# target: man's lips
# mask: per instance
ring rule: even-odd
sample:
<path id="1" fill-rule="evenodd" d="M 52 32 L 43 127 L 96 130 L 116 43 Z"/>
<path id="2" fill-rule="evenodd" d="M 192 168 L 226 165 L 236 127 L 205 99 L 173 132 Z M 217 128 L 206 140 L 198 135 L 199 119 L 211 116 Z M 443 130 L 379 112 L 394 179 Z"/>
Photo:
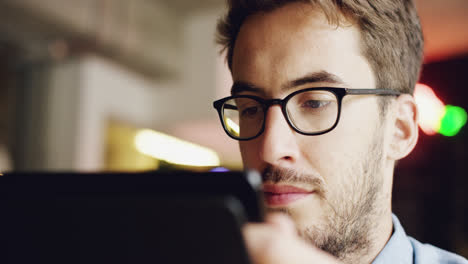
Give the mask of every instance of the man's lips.
<path id="1" fill-rule="evenodd" d="M 263 186 L 263 190 L 266 203 L 270 206 L 282 206 L 287 205 L 293 202 L 303 198 L 314 193 L 314 191 L 310 191 L 300 188 L 288 185 L 264 184 Z"/>

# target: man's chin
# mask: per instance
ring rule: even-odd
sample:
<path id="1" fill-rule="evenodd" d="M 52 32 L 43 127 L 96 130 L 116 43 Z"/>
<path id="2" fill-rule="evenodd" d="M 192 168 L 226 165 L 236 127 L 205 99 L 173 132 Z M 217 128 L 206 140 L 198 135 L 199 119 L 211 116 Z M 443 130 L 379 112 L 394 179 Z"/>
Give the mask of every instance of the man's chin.
<path id="1" fill-rule="evenodd" d="M 276 206 L 272 207 L 267 205 L 266 208 L 268 213 L 281 213 L 286 215 L 291 218 L 297 227 L 298 231 L 302 230 L 304 231 L 311 228 L 316 229 L 313 227 L 320 227 L 325 226 L 328 218 L 327 215 L 331 214 L 321 206 L 322 204 L 314 199 L 310 199 L 285 206 Z"/>
<path id="2" fill-rule="evenodd" d="M 276 207 L 274 208 L 270 207 L 266 207 L 267 213 L 277 213 L 284 214 L 290 217 L 291 217 L 290 210 L 288 208 L 284 207 Z"/>

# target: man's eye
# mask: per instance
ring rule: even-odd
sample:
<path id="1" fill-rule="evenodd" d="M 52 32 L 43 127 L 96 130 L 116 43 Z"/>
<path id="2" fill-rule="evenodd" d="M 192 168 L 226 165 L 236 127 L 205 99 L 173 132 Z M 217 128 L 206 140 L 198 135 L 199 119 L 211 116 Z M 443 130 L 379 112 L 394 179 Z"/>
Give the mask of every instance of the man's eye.
<path id="1" fill-rule="evenodd" d="M 311 100 L 304 102 L 302 105 L 303 108 L 307 108 L 316 109 L 322 108 L 327 106 L 331 103 L 330 101 L 322 100 Z"/>
<path id="2" fill-rule="evenodd" d="M 250 107 L 243 109 L 241 113 L 243 115 L 241 116 L 245 116 L 247 117 L 256 115 L 259 111 L 258 106 L 253 106 L 255 107 Z"/>

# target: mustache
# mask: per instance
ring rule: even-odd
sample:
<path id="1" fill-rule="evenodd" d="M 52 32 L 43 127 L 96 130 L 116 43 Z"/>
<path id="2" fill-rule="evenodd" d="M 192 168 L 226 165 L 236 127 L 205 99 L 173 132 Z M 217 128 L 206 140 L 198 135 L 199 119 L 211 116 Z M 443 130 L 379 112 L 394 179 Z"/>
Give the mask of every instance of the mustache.
<path id="1" fill-rule="evenodd" d="M 262 174 L 262 178 L 263 182 L 271 182 L 275 184 L 278 183 L 289 183 L 291 184 L 296 183 L 300 183 L 315 187 L 314 188 L 315 192 L 321 194 L 325 194 L 325 184 L 321 177 L 318 177 L 317 175 L 309 173 L 300 173 L 293 169 L 286 168 L 282 168 L 269 165 L 263 170 Z"/>

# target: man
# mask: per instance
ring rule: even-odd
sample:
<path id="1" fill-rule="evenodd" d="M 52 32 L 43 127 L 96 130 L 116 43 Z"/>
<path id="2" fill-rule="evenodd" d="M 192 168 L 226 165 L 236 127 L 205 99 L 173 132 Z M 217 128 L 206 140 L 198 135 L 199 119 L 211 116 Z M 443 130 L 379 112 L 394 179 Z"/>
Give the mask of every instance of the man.
<path id="1" fill-rule="evenodd" d="M 232 96 L 214 102 L 224 128 L 230 137 L 239 140 L 244 166 L 262 172 L 266 205 L 272 213 L 264 224 L 250 224 L 245 227 L 244 233 L 250 254 L 255 263 L 468 263 L 464 258 L 428 245 L 424 245 L 406 236 L 397 218 L 391 213 L 391 191 L 395 163 L 410 153 L 416 144 L 418 136 L 418 112 L 412 92 L 419 75 L 422 58 L 423 43 L 421 29 L 414 5 L 410 0 L 299 0 L 229 0 L 229 13 L 218 24 L 219 41 L 227 51 L 227 61 L 233 77 Z"/>

